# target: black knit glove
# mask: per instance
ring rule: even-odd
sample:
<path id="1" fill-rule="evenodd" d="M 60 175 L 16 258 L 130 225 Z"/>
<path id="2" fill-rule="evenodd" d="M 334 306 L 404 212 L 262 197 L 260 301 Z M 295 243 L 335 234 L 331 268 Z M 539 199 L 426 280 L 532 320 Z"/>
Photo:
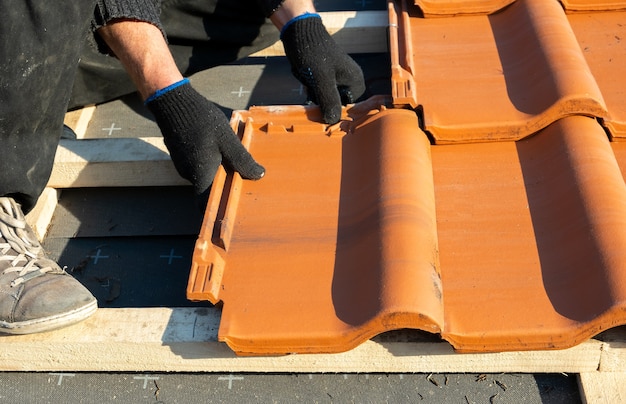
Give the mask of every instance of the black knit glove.
<path id="1" fill-rule="evenodd" d="M 281 39 L 283 43 L 286 55 L 291 65 L 294 76 L 306 87 L 309 100 L 319 105 L 326 123 L 333 124 L 339 121 L 341 116 L 341 104 L 353 103 L 365 92 L 365 85 L 362 71 L 358 64 L 340 48 L 328 33 L 319 16 L 315 14 L 305 14 L 292 20 L 286 24 L 281 33 Z"/>
<path id="2" fill-rule="evenodd" d="M 205 204 L 216 172 L 221 162 L 227 168 L 237 171 L 244 179 L 260 179 L 265 174 L 265 169 L 257 163 L 243 146 L 233 131 L 224 113 L 215 105 L 192 88 L 187 79 L 158 92 L 147 100 L 146 104 L 155 117 L 175 167 L 180 175 L 191 182 L 201 205 Z"/>

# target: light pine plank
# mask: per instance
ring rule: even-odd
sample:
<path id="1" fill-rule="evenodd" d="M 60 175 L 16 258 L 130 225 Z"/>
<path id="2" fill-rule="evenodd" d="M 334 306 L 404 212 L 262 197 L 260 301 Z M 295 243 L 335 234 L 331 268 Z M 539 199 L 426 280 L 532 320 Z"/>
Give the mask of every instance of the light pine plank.
<path id="1" fill-rule="evenodd" d="M 89 105 L 77 110 L 71 111 L 65 114 L 64 123 L 66 125 L 72 129 L 76 135 L 78 140 L 84 138 L 86 131 L 96 109 L 96 105 Z"/>
<path id="2" fill-rule="evenodd" d="M 611 404 L 626 403 L 626 372 L 597 372 L 581 372 L 579 375 L 579 382 L 580 392 L 583 403 L 592 404 Z"/>
<path id="3" fill-rule="evenodd" d="M 0 371 L 157 371 L 196 372 L 467 372 L 591 372 L 597 369 L 602 343 L 593 339 L 568 350 L 495 353 L 487 354 L 457 354 L 446 342 L 418 342 L 368 341 L 348 352 L 336 354 L 308 354 L 271 357 L 238 357 L 223 343 L 216 341 L 221 311 L 214 308 L 125 308 L 121 309 L 99 309 L 96 314 L 82 323 L 56 331 L 41 334 L 2 337 L 0 348 Z"/>
<path id="4" fill-rule="evenodd" d="M 349 54 L 364 53 L 383 53 L 388 51 L 387 34 L 387 29 L 389 22 L 387 11 L 343 11 L 339 12 L 323 12 L 319 13 L 327 30 L 333 37 L 339 46 Z M 252 55 L 254 57 L 281 56 L 285 55 L 282 42 L 278 41 L 273 45 Z"/>
<path id="5" fill-rule="evenodd" d="M 55 188 L 126 186 L 166 186 L 185 185 L 189 183 L 182 179 L 176 171 L 161 137 L 141 138 L 88 139 L 84 140 L 61 140 L 56 153 L 54 167 L 47 187 Z"/>
<path id="6" fill-rule="evenodd" d="M 55 211 L 61 191 L 53 188 L 45 188 L 42 194 L 39 198 L 36 205 L 26 217 L 27 222 L 31 227 L 37 236 L 39 241 L 43 241 Z"/>
<path id="7" fill-rule="evenodd" d="M 621 333 L 621 340 L 605 341 L 604 343 L 599 370 L 602 372 L 626 372 L 626 346 L 625 335 Z M 622 327 L 620 330 L 625 331 Z M 618 335 L 614 334 L 612 335 L 616 336 Z"/>

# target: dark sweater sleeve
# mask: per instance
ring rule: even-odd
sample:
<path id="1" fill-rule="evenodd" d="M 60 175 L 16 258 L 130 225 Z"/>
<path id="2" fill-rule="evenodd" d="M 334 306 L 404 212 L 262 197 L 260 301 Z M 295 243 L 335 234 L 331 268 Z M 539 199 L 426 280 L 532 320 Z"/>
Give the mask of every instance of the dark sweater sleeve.
<path id="1" fill-rule="evenodd" d="M 279 8 L 280 8 L 284 0 L 258 0 L 259 3 L 262 8 L 264 13 L 266 17 L 268 17 L 275 11 Z"/>
<path id="2" fill-rule="evenodd" d="M 110 54 L 111 52 L 105 42 L 97 35 L 96 30 L 107 24 L 110 21 L 116 19 L 127 19 L 147 22 L 157 26 L 166 37 L 160 21 L 160 0 L 97 0 L 93 18 L 91 23 L 91 27 L 96 47 L 101 53 Z"/>

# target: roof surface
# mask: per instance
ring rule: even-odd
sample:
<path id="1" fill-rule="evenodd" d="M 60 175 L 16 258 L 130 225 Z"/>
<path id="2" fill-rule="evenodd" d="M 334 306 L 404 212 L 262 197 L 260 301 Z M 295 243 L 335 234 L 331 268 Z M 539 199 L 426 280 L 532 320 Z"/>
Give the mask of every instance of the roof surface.
<path id="1" fill-rule="evenodd" d="M 392 97 L 375 97 L 345 109 L 342 123 L 329 127 L 320 123 L 318 110 L 311 107 L 255 107 L 234 114 L 232 124 L 268 173 L 260 182 L 249 182 L 220 170 L 217 176 L 194 257 L 187 296 L 193 299 L 224 303 L 219 338 L 240 354 L 277 354 L 297 352 L 336 352 L 350 349 L 379 332 L 402 328 L 415 328 L 439 334 L 459 351 L 494 351 L 565 348 L 579 343 L 603 330 L 626 323 L 626 192 L 622 171 L 626 165 L 626 147 L 617 142 L 623 135 L 622 103 L 626 102 L 622 83 L 626 54 L 623 2 L 603 2 L 600 10 L 590 10 L 597 2 L 563 2 L 540 0 L 483 2 L 389 2 Z"/>

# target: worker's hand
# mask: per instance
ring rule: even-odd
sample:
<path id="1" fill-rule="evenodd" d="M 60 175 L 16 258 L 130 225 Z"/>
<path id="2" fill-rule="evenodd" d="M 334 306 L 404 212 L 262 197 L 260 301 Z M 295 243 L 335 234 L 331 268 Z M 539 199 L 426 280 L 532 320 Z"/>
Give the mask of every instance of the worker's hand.
<path id="1" fill-rule="evenodd" d="M 224 113 L 215 105 L 192 88 L 186 79 L 158 92 L 146 100 L 146 105 L 154 115 L 174 164 L 179 174 L 193 184 L 196 195 L 200 198 L 200 204 L 205 203 L 216 172 L 221 162 L 227 168 L 237 171 L 245 179 L 261 179 L 264 175 L 265 169 L 257 163 L 243 146 L 231 127 Z"/>
<path id="2" fill-rule="evenodd" d="M 358 64 L 340 48 L 328 33 L 323 24 L 320 17 L 316 14 L 305 14 L 292 20 L 283 27 L 281 37 L 287 57 L 291 65 L 294 76 L 306 87 L 309 99 L 320 106 L 325 122 L 331 124 L 338 122 L 341 116 L 341 104 L 353 103 L 365 92 L 365 85 L 362 71 Z"/>

